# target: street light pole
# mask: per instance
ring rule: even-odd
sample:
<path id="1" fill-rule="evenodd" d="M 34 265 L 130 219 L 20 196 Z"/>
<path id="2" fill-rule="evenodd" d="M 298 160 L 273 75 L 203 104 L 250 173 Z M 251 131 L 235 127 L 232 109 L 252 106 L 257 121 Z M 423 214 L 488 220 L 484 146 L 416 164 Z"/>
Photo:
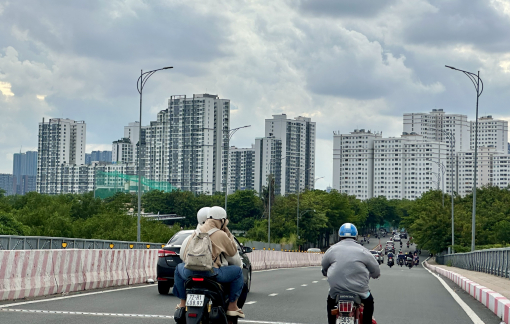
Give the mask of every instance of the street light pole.
<path id="1" fill-rule="evenodd" d="M 245 126 L 239 127 L 232 129 L 231 128 L 228 132 L 227 143 L 227 163 L 226 167 L 225 186 L 225 211 L 227 211 L 228 191 L 228 187 L 229 167 L 229 158 L 230 140 L 235 133 L 239 130 L 243 128 L 247 128 L 252 126 L 251 125 L 247 125 Z"/>
<path id="2" fill-rule="evenodd" d="M 141 242 L 141 230 L 140 226 L 141 216 L 141 152 L 141 138 L 142 134 L 141 130 L 142 126 L 142 95 L 145 84 L 150 77 L 156 72 L 162 70 L 171 69 L 174 67 L 166 67 L 150 71 L 144 73 L 142 69 L 140 76 L 137 81 L 137 89 L 139 93 L 140 97 L 139 120 L 139 137 L 137 153 L 138 175 L 138 202 L 137 235 L 137 242 Z"/>
<path id="3" fill-rule="evenodd" d="M 270 166 L 270 175 L 269 173 L 270 178 L 268 186 L 268 203 L 269 201 L 268 208 L 268 244 L 270 245 L 270 236 L 271 216 L 271 184 L 273 180 L 272 171 L 271 173 L 272 165 L 272 159 L 271 157 Z M 287 157 L 284 157 L 280 159 L 280 161 L 286 158 Z"/>
<path id="4" fill-rule="evenodd" d="M 472 234 L 471 251 L 475 251 L 475 236 L 476 214 L 476 203 L 477 165 L 478 129 L 478 110 L 479 98 L 483 91 L 483 82 L 480 77 L 480 71 L 476 74 L 449 66 L 445 65 L 445 67 L 462 72 L 470 79 L 475 87 L 477 93 L 476 108 L 475 133 L 475 150 L 474 157 L 473 196 L 472 219 Z"/>

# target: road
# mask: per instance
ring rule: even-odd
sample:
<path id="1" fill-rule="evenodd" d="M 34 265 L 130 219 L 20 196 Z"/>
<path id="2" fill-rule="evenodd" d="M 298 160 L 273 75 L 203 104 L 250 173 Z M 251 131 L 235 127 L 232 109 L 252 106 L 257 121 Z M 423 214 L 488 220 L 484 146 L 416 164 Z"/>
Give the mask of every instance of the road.
<path id="1" fill-rule="evenodd" d="M 80 294 L 27 301 L 3 302 L 0 306 L 0 323 L 18 324 L 33 323 L 62 323 L 69 324 L 110 323 L 114 324 L 155 323 L 174 323 L 172 317 L 178 299 L 171 295 L 165 296 L 159 295 L 155 285 L 144 285 L 140 286 L 100 291 L 87 292 Z M 441 323 L 474 323 L 436 277 L 420 266 L 411 269 L 381 265 L 381 279 L 371 281 L 371 289 L 375 299 L 375 317 L 378 323 L 414 323 L 418 324 Z M 239 323 L 325 323 L 325 303 L 329 284 L 322 277 L 319 266 L 306 268 L 282 269 L 254 272 L 252 288 L 246 304 L 243 309 L 248 317 Z M 446 279 L 447 283 L 485 324 L 500 324 L 498 317 Z M 372 241 L 368 247 L 374 246 L 376 242 Z"/>

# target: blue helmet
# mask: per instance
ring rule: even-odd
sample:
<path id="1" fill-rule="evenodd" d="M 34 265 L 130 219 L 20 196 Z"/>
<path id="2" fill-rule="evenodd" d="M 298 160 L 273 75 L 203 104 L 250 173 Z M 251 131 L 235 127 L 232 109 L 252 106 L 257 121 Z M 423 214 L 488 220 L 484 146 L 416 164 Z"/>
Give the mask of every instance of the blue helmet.
<path id="1" fill-rule="evenodd" d="M 340 227 L 339 232 L 339 237 L 343 238 L 350 237 L 354 238 L 356 237 L 358 233 L 357 229 L 354 224 L 349 223 L 345 223 Z"/>

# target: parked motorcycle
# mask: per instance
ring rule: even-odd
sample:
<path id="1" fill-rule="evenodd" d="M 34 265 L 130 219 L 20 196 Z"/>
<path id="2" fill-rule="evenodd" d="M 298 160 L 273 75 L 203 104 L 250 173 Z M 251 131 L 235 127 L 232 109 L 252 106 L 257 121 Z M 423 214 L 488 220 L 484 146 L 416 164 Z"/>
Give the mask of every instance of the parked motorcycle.
<path id="1" fill-rule="evenodd" d="M 178 309 L 175 314 L 174 318 L 177 324 L 210 324 L 214 323 L 223 324 L 238 324 L 238 318 L 227 316 L 226 313 L 229 299 L 228 294 L 223 292 L 230 291 L 214 280 L 206 277 L 196 276 L 192 276 L 186 280 L 185 284 L 186 292 L 186 307 Z"/>

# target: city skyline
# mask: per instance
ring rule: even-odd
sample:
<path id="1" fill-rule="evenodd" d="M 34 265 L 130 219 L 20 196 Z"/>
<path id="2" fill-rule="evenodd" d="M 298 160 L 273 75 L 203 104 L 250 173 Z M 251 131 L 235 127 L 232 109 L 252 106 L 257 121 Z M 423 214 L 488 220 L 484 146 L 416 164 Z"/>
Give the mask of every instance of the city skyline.
<path id="1" fill-rule="evenodd" d="M 184 2 L 100 2 L 95 5 L 81 5 L 77 2 L 51 2 L 25 5 L 21 2 L 0 0 L 0 27 L 3 36 L 0 40 L 0 112 L 3 122 L 0 126 L 0 172 L 11 172 L 12 154 L 20 149 L 35 150 L 37 146 L 36 124 L 43 118 L 68 118 L 87 121 L 89 125 L 86 152 L 110 150 L 112 142 L 120 138 L 118 129 L 138 119 L 139 94 L 136 90 L 136 81 L 140 72 L 172 65 L 172 70 L 152 76 L 144 91 L 144 107 L 142 120 L 147 121 L 167 106 L 167 99 L 171 94 L 212 93 L 232 100 L 231 126 L 251 125 L 250 131 L 237 133 L 230 144 L 240 147 L 251 147 L 253 135 L 264 131 L 264 117 L 283 113 L 311 118 L 318 124 L 316 150 L 322 154 L 316 166 L 326 180 L 319 180 L 315 186 L 324 189 L 332 183 L 332 131 L 365 128 L 380 131 L 386 136 L 399 136 L 402 113 L 442 109 L 474 119 L 475 97 L 471 82 L 463 74 L 444 68 L 449 65 L 476 73 L 479 69 L 485 88 L 480 100 L 480 115 L 509 120 L 510 84 L 510 43 L 508 11 L 501 1 L 472 0 L 467 7 L 463 1 L 401 0 L 384 1 L 378 6 L 369 5 L 370 1 L 315 1 L 250 3 L 227 0 L 222 10 L 192 0 Z M 108 27 L 91 23 L 108 20 Z"/>

